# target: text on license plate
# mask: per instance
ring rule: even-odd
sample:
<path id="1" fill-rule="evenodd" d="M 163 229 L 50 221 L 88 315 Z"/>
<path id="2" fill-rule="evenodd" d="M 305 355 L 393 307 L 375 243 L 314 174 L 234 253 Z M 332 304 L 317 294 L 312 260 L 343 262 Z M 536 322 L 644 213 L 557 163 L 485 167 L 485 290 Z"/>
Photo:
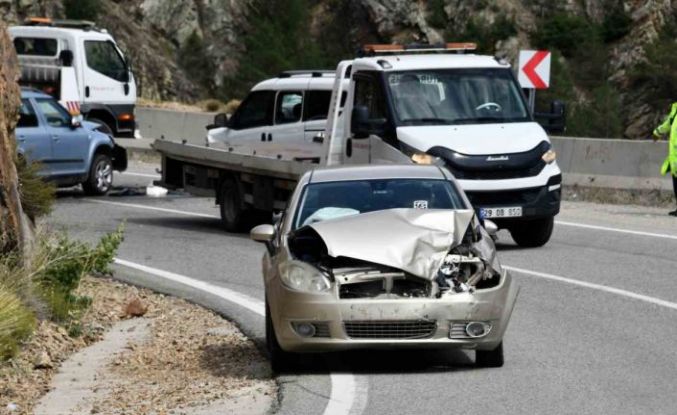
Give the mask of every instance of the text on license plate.
<path id="1" fill-rule="evenodd" d="M 520 217 L 523 215 L 522 211 L 522 207 L 503 207 L 501 208 L 484 208 L 480 209 L 481 215 L 485 218 L 492 218 L 515 217 Z"/>

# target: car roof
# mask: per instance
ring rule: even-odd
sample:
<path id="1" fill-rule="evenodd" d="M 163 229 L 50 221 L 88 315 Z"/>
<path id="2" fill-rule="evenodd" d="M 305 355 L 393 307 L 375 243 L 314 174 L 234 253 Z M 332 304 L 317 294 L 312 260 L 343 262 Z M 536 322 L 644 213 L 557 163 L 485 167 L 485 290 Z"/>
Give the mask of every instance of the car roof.
<path id="1" fill-rule="evenodd" d="M 24 98 L 50 98 L 51 96 L 40 91 L 36 89 L 24 87 L 22 87 L 21 90 L 21 97 Z"/>
<path id="2" fill-rule="evenodd" d="M 448 180 L 448 178 L 439 167 L 432 165 L 428 165 L 406 164 L 407 165 L 369 165 L 345 166 L 322 168 L 316 169 L 309 173 L 308 179 L 308 183 L 314 183 L 361 180 L 388 179 L 394 178 L 407 179 L 433 179 Z"/>

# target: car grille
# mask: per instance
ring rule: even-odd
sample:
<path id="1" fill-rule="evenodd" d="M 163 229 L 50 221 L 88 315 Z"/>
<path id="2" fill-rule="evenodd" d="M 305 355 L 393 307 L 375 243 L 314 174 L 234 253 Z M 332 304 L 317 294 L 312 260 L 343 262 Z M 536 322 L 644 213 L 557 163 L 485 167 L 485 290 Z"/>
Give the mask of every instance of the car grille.
<path id="1" fill-rule="evenodd" d="M 541 161 L 535 165 L 527 168 L 509 169 L 483 170 L 463 170 L 449 166 L 447 166 L 457 180 L 498 180 L 531 177 L 537 176 L 543 170 L 546 165 L 545 162 Z"/>
<path id="2" fill-rule="evenodd" d="M 330 337 L 329 324 L 326 322 L 317 322 L 313 323 L 314 326 L 316 331 L 314 336 L 313 337 L 325 338 L 329 338 Z"/>
<path id="3" fill-rule="evenodd" d="M 350 321 L 344 322 L 344 326 L 346 333 L 350 338 L 357 339 L 421 339 L 431 337 L 435 332 L 437 325 L 435 321 L 419 320 L 397 321 L 386 321 Z"/>
<path id="4" fill-rule="evenodd" d="M 534 203 L 538 198 L 542 188 L 538 187 L 539 188 L 521 189 L 513 191 L 467 191 L 466 194 L 474 207 L 488 206 L 511 205 L 522 205 Z"/>

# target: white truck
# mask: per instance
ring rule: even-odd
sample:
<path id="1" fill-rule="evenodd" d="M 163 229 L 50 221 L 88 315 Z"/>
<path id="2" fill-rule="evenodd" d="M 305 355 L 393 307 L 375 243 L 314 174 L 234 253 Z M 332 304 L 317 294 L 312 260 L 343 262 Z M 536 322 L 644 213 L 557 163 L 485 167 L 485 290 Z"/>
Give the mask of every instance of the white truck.
<path id="1" fill-rule="evenodd" d="M 94 23 L 85 21 L 53 20 L 46 18 L 29 18 L 23 25 L 10 27 L 9 32 L 16 50 L 21 70 L 20 82 L 22 86 L 35 88 L 55 97 L 72 115 L 82 114 L 87 120 L 101 124 L 99 130 L 112 136 L 134 136 L 136 124 L 134 113 L 136 101 L 136 84 L 129 64 L 109 33 L 96 27 Z"/>
<path id="2" fill-rule="evenodd" d="M 437 164 L 450 170 L 458 180 L 481 217 L 491 219 L 501 228 L 508 229 L 519 246 L 540 247 L 549 240 L 560 205 L 562 176 L 546 132 L 534 119 L 509 64 L 501 59 L 464 53 L 474 49 L 474 44 L 461 43 L 440 46 L 367 45 L 364 49 L 365 56 L 339 64 L 333 77 L 318 71 L 286 73 L 257 85 L 229 120 L 220 114 L 210 126 L 205 146 L 159 140 L 153 144 L 163 157 L 161 185 L 203 195 L 215 195 L 227 230 L 242 229 L 256 213 L 283 209 L 298 177 L 307 170 L 322 165 L 401 163 Z M 321 92 L 327 96 L 330 88 L 332 97 L 315 102 L 313 96 Z M 322 116 L 326 115 L 326 122 L 313 121 L 308 115 Z"/>

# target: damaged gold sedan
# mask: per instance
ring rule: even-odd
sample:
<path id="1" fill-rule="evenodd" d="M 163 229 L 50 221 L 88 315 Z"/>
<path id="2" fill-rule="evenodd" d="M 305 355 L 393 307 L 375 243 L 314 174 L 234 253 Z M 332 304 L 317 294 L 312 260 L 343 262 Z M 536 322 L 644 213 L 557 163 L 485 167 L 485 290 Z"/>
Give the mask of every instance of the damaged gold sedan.
<path id="1" fill-rule="evenodd" d="M 275 225 L 259 225 L 251 231 L 251 238 L 267 245 L 262 267 L 266 291 L 266 337 L 273 370 L 282 370 L 293 361 L 294 353 L 330 351 L 363 348 L 430 347 L 472 349 L 476 351 L 476 363 L 481 366 L 497 367 L 504 365 L 502 341 L 519 289 L 498 261 L 492 236 L 481 224 L 465 195 L 448 171 L 438 166 L 403 166 L 362 166 L 312 170 L 301 178 L 286 210 Z M 495 233 L 495 226 L 487 221 L 486 228 Z"/>

